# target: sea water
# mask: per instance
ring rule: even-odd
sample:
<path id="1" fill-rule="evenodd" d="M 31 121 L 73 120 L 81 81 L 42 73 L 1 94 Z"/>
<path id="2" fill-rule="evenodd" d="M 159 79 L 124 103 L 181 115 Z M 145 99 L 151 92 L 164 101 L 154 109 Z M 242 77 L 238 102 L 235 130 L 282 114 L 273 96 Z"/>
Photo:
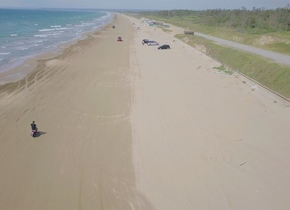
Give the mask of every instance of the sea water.
<path id="1" fill-rule="evenodd" d="M 94 31 L 108 23 L 112 18 L 112 14 L 108 12 L 98 10 L 80 9 L 9 9 L 0 9 L 0 72 L 6 71 L 19 65 L 29 58 L 56 49 L 58 45 L 78 39 L 80 39 L 84 33 Z"/>

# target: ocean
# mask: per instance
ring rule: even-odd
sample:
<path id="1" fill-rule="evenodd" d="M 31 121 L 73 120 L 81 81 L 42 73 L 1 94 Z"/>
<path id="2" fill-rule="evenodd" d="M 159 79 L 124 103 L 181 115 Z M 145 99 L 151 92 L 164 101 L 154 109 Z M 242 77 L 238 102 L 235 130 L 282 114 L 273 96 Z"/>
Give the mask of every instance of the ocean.
<path id="1" fill-rule="evenodd" d="M 30 58 L 56 49 L 61 44 L 82 38 L 85 33 L 94 31 L 111 21 L 112 17 L 112 14 L 104 11 L 87 9 L 8 9 L 0 9 L 0 72 L 7 71 L 22 64 L 26 60 Z"/>

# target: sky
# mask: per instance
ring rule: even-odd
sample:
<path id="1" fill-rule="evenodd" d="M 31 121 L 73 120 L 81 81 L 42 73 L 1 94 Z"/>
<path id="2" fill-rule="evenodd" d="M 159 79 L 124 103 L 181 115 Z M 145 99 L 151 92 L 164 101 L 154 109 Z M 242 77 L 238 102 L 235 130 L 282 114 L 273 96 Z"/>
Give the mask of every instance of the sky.
<path id="1" fill-rule="evenodd" d="M 290 0 L 0 0 L 0 8 L 5 8 L 10 7 L 15 8 L 88 8 L 111 9 L 147 9 L 160 10 L 183 9 L 195 10 L 218 9 L 241 9 L 243 6 L 247 9 L 251 10 L 255 7 L 256 8 L 273 9 L 285 7 L 290 4 Z"/>

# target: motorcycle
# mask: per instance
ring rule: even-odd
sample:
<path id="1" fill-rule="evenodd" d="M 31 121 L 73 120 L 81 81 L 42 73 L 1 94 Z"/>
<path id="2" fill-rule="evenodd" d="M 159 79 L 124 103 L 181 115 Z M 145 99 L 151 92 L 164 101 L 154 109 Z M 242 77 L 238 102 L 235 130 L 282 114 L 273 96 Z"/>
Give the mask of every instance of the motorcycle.
<path id="1" fill-rule="evenodd" d="M 34 137 L 36 137 L 37 133 L 37 130 L 32 130 L 31 132 L 31 136 Z"/>
<path id="2" fill-rule="evenodd" d="M 38 129 L 34 130 L 31 130 L 31 135 L 33 138 L 37 136 Z"/>

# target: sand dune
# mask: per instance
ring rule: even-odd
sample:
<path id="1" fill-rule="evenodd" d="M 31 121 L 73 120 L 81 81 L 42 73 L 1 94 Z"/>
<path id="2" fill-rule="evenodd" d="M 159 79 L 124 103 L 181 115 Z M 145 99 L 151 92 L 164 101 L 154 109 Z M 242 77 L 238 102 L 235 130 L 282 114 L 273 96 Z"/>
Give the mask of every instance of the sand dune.
<path id="1" fill-rule="evenodd" d="M 37 68 L 22 80 L 2 86 L 0 90 L 0 195 L 0 209 L 214 209 L 290 209 L 289 195 L 290 189 L 289 176 L 290 144 L 289 140 L 290 110 L 289 103 L 240 76 L 222 74 L 213 68 L 222 65 L 174 38 L 174 31 L 167 33 L 155 28 L 145 26 L 138 20 L 118 14 L 112 23 L 100 31 L 66 49 L 61 55 L 39 61 Z M 161 44 L 166 43 L 171 45 L 171 50 L 159 50 L 154 46 L 142 46 L 141 41 L 145 38 L 154 39 Z M 37 138 L 31 138 L 29 125 L 32 120 L 36 121 L 41 132 Z M 123 42 L 116 42 L 118 36 L 122 36 Z M 134 30 L 135 26 L 140 26 L 142 30 Z"/>

